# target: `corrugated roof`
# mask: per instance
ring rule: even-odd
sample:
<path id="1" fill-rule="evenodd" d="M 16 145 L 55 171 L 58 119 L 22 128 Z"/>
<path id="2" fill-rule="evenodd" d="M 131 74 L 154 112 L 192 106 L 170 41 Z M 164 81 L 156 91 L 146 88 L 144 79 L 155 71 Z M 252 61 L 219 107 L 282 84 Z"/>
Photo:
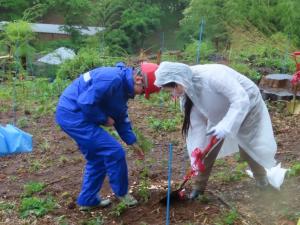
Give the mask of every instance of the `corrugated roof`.
<path id="1" fill-rule="evenodd" d="M 67 34 L 69 33 L 63 30 L 63 25 L 55 24 L 34 23 L 30 23 L 31 26 L 33 31 L 37 33 L 41 33 L 58 34 Z M 72 26 L 72 28 L 74 28 L 81 32 L 81 34 L 88 35 L 94 35 L 98 32 L 100 32 L 104 30 L 106 28 L 102 27 L 95 27 L 89 26 L 85 28 L 83 28 L 79 26 Z M 2 27 L 3 25 L 9 23 L 5 21 L 1 21 L 0 24 L 0 30 L 2 30 Z"/>

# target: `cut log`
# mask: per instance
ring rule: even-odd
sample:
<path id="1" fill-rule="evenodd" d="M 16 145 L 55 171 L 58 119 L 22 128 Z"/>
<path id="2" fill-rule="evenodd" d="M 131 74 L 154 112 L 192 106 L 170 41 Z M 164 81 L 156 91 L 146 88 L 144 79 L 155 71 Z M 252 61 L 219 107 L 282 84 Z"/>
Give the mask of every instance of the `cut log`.
<path id="1" fill-rule="evenodd" d="M 292 75 L 286 74 L 270 74 L 268 75 L 263 77 L 260 82 L 259 85 L 262 95 L 265 100 L 267 99 L 272 100 L 290 100 L 293 98 L 294 94 L 293 88 L 291 84 Z M 300 91 L 298 91 L 296 95 L 297 98 L 300 98 Z M 300 90 L 299 86 L 296 90 Z"/>

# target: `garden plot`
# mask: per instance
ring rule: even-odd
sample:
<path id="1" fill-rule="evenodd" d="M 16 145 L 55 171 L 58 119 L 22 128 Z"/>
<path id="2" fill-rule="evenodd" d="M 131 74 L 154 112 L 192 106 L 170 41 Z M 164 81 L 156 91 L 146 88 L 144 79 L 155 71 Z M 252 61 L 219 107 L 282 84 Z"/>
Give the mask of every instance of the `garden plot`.
<path id="1" fill-rule="evenodd" d="M 166 208 L 158 203 L 161 198 L 165 196 L 167 188 L 167 175 L 168 147 L 169 143 L 173 143 L 173 164 L 172 187 L 176 188 L 182 180 L 183 176 L 189 165 L 189 161 L 184 153 L 185 149 L 183 139 L 180 132 L 181 120 L 177 102 L 169 101 L 167 95 L 161 94 L 148 101 L 139 98 L 129 103 L 129 113 L 134 126 L 140 136 L 140 143 L 147 150 L 145 162 L 138 162 L 129 151 L 127 157 L 129 169 L 130 188 L 134 196 L 138 198 L 140 204 L 134 208 L 127 208 L 115 200 L 107 181 L 101 191 L 103 196 L 109 196 L 113 201 L 112 206 L 105 209 L 97 209 L 84 213 L 79 211 L 75 203 L 77 194 L 80 190 L 84 161 L 74 142 L 59 129 L 54 122 L 53 113 L 59 90 L 50 85 L 43 85 L 30 84 L 23 86 L 19 85 L 20 91 L 24 88 L 24 95 L 19 95 L 17 113 L 18 123 L 21 128 L 34 135 L 34 149 L 32 153 L 0 158 L 0 224 L 126 224 L 130 225 L 155 224 L 165 224 Z M 272 190 L 262 192 L 255 188 L 254 181 L 245 174 L 246 164 L 240 161 L 238 155 L 220 160 L 215 164 L 208 186 L 206 197 L 193 202 L 188 202 L 172 205 L 170 210 L 171 224 L 197 224 L 218 225 L 235 224 L 287 225 L 295 224 L 300 216 L 300 195 L 299 188 L 300 180 L 299 152 L 300 148 L 299 133 L 300 129 L 299 116 L 291 116 L 277 103 L 268 104 L 270 109 L 275 133 L 279 148 L 276 157 L 286 167 L 292 168 L 287 179 L 280 192 Z M 1 86 L 0 92 L 1 98 L 0 123 L 4 124 L 12 121 L 11 104 L 8 86 Z M 34 90 L 36 95 L 29 94 Z M 190 190 L 190 183 L 186 188 Z"/>

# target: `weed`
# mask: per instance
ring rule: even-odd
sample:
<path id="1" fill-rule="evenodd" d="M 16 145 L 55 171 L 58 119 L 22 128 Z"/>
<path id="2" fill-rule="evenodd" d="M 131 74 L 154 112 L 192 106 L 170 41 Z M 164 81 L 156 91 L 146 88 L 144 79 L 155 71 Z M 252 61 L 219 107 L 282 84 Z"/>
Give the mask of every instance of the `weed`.
<path id="1" fill-rule="evenodd" d="M 17 126 L 20 128 L 24 128 L 28 127 L 28 118 L 26 117 L 20 117 L 17 122 Z"/>
<path id="2" fill-rule="evenodd" d="M 238 219 L 239 215 L 236 209 L 234 209 L 230 210 L 226 215 L 225 214 L 223 220 L 226 225 L 230 225 L 235 223 L 234 222 Z"/>
<path id="3" fill-rule="evenodd" d="M 122 201 L 116 205 L 109 214 L 111 214 L 111 215 L 119 217 L 122 213 L 124 213 L 127 208 L 126 202 Z"/>
<path id="4" fill-rule="evenodd" d="M 215 166 L 221 166 L 225 167 L 226 165 L 226 161 L 223 159 L 217 159 L 215 162 Z"/>
<path id="5" fill-rule="evenodd" d="M 56 218 L 56 220 L 58 225 L 68 225 L 68 221 L 65 215 L 63 215 Z"/>
<path id="6" fill-rule="evenodd" d="M 137 143 L 141 149 L 145 152 L 149 152 L 153 147 L 153 143 L 148 139 L 144 136 L 142 132 L 135 128 L 134 127 L 134 131 L 137 137 Z"/>
<path id="7" fill-rule="evenodd" d="M 298 162 L 293 165 L 292 166 L 290 169 L 289 171 L 288 169 L 288 176 L 290 177 L 295 176 L 299 176 L 300 174 L 300 163 Z"/>
<path id="8" fill-rule="evenodd" d="M 59 216 L 56 220 L 57 220 L 57 224 L 60 225 L 68 225 L 67 219 L 66 219 L 65 215 L 61 215 L 63 216 Z"/>
<path id="9" fill-rule="evenodd" d="M 43 190 L 45 186 L 45 184 L 40 182 L 30 182 L 24 185 L 24 191 L 23 196 L 25 197 L 29 197 L 33 195 L 35 193 L 37 193 Z"/>
<path id="10" fill-rule="evenodd" d="M 298 218 L 299 220 L 300 216 L 300 211 L 296 212 L 291 212 L 294 210 L 286 209 L 288 208 L 284 209 L 282 214 L 284 215 L 282 216 L 289 220 L 296 222 Z"/>
<path id="11" fill-rule="evenodd" d="M 168 131 L 166 132 L 176 131 L 181 120 L 180 117 L 176 117 L 173 119 L 164 119 L 162 120 L 154 118 L 150 116 L 148 119 L 148 124 L 149 122 L 150 127 L 156 131 Z"/>
<path id="12" fill-rule="evenodd" d="M 11 203 L 3 202 L 5 201 L 0 201 L 0 211 L 6 211 L 4 212 L 8 213 L 15 209 L 15 204 Z"/>
<path id="13" fill-rule="evenodd" d="M 38 217 L 41 217 L 45 215 L 49 212 L 54 211 L 52 210 L 56 207 L 56 203 L 52 197 L 48 197 L 47 199 L 43 199 L 35 197 L 30 197 L 28 198 L 23 198 L 21 202 L 19 211 L 21 218 L 26 218 L 30 216 L 31 215 Z"/>
<path id="14" fill-rule="evenodd" d="M 216 174 L 216 178 L 224 182 L 228 182 L 239 181 L 244 177 L 246 176 L 245 172 L 244 172 L 247 166 L 247 163 L 245 162 L 241 163 L 239 163 L 233 171 L 222 171 Z M 230 170 L 230 168 L 228 168 L 226 169 Z"/>
<path id="15" fill-rule="evenodd" d="M 42 143 L 40 144 L 40 148 L 43 152 L 49 150 L 50 148 L 50 142 L 46 139 L 48 138 L 42 138 L 44 139 Z"/>
<path id="16" fill-rule="evenodd" d="M 104 223 L 104 221 L 102 217 L 98 216 L 98 217 L 91 219 L 87 221 L 82 222 L 81 224 L 84 225 L 103 225 Z"/>
<path id="17" fill-rule="evenodd" d="M 144 202 L 147 202 L 148 201 L 150 197 L 150 193 L 149 189 L 150 185 L 149 179 L 146 177 L 145 177 L 141 179 L 140 182 L 138 193 L 140 197 L 141 197 Z"/>
<path id="18" fill-rule="evenodd" d="M 205 195 L 199 195 L 197 199 L 199 201 L 204 204 L 208 204 L 210 201 L 210 199 Z"/>
<path id="19" fill-rule="evenodd" d="M 9 176 L 9 179 L 14 182 L 15 181 L 17 180 L 17 176 Z"/>
<path id="20" fill-rule="evenodd" d="M 236 209 L 232 209 L 228 212 L 225 212 L 221 217 L 220 221 L 214 224 L 217 225 L 233 225 L 235 222 L 239 217 L 239 215 Z"/>
<path id="21" fill-rule="evenodd" d="M 34 160 L 30 165 L 29 170 L 29 172 L 35 172 L 39 171 L 42 166 L 41 165 L 39 161 L 38 160 Z"/>
<path id="22" fill-rule="evenodd" d="M 60 156 L 58 160 L 61 165 L 62 163 L 62 165 L 67 163 L 69 160 L 66 156 Z"/>
<path id="23" fill-rule="evenodd" d="M 235 161 L 240 162 L 241 160 L 240 153 L 238 152 L 234 154 L 233 157 L 235 160 Z"/>

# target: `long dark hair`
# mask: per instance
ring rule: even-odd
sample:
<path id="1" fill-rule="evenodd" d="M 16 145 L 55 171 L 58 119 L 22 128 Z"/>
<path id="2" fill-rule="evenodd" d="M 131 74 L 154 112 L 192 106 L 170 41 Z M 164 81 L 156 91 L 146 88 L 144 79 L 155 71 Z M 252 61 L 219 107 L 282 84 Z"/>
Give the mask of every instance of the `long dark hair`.
<path id="1" fill-rule="evenodd" d="M 186 95 L 185 96 L 184 113 L 184 118 L 182 127 L 182 131 L 181 131 L 183 136 L 185 137 L 187 136 L 190 125 L 190 118 L 191 110 L 193 106 L 193 103 L 190 98 Z M 163 87 L 175 88 L 177 85 L 177 83 L 175 82 L 170 82 L 165 84 L 164 83 Z"/>
<path id="2" fill-rule="evenodd" d="M 184 107 L 184 118 L 182 128 L 182 134 L 185 138 L 187 136 L 190 125 L 190 118 L 191 110 L 193 106 L 193 103 L 191 99 L 186 95 L 185 98 L 186 96 Z"/>

